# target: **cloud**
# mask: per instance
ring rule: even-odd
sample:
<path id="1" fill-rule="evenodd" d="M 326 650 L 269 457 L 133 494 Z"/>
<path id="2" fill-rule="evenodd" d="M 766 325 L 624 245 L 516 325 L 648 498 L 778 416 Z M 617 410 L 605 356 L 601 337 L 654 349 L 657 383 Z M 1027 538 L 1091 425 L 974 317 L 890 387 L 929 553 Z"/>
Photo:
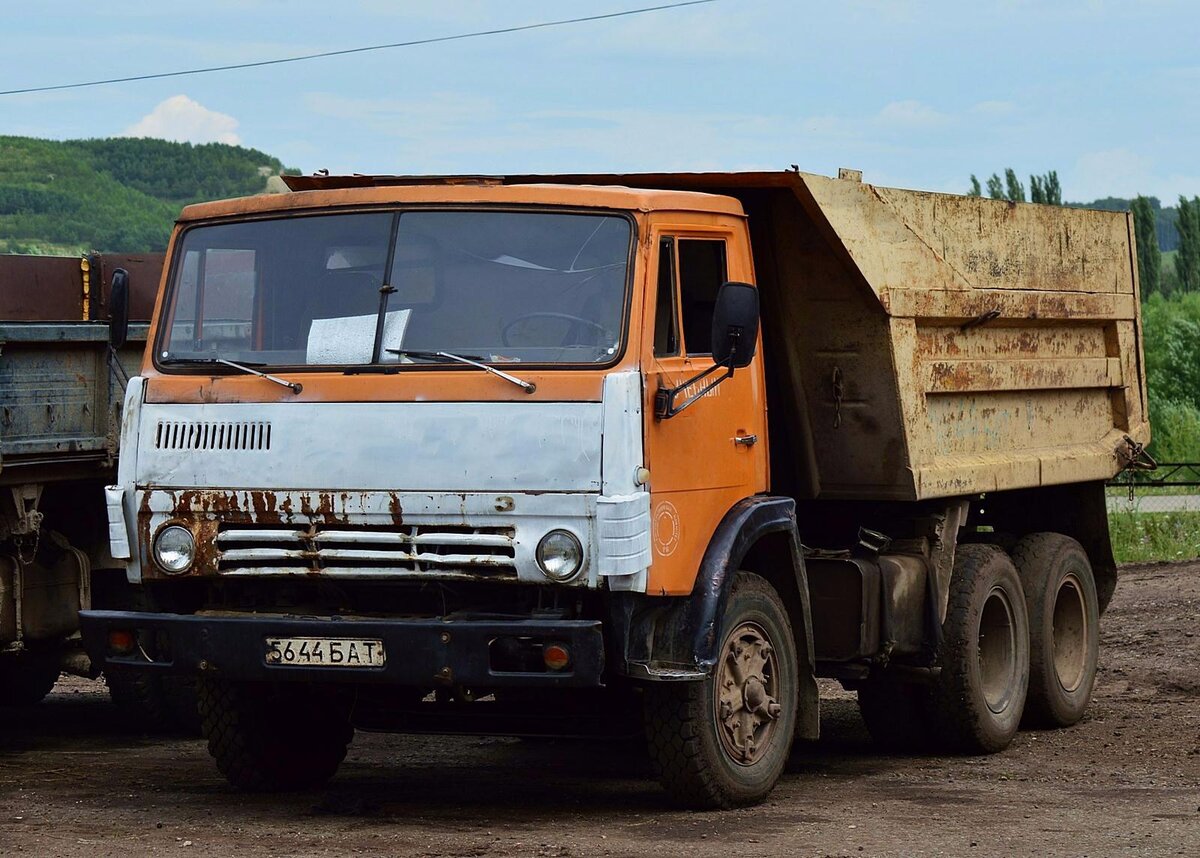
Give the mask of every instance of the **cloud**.
<path id="1" fill-rule="evenodd" d="M 122 132 L 121 136 L 159 138 L 178 142 L 205 143 L 215 142 L 238 145 L 242 142 L 237 130 L 239 123 L 234 117 L 207 108 L 185 95 L 180 94 L 171 97 L 161 102 L 148 114 Z"/>
<path id="2" fill-rule="evenodd" d="M 1139 194 L 1158 197 L 1164 205 L 1174 205 L 1180 193 L 1195 194 L 1200 185 L 1200 176 L 1164 171 L 1153 157 L 1125 148 L 1115 148 L 1081 154 L 1071 168 L 1066 169 L 1063 184 L 1071 200 L 1088 201 L 1109 196 L 1131 198 Z"/>
<path id="3" fill-rule="evenodd" d="M 942 125 L 950 121 L 948 116 L 917 100 L 902 100 L 887 104 L 878 114 L 877 120 L 886 125 L 913 128 L 928 127 Z"/>
<path id="4" fill-rule="evenodd" d="M 1002 117 L 1011 114 L 1015 111 L 1016 107 L 1012 102 L 1001 100 L 989 100 L 976 103 L 970 109 L 971 113 L 988 117 Z"/>

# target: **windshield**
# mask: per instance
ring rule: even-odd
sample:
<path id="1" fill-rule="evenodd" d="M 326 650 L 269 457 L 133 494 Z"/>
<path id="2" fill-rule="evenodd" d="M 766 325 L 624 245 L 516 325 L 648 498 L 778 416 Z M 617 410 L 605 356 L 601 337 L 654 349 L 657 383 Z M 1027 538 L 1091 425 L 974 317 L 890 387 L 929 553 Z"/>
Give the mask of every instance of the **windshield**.
<path id="1" fill-rule="evenodd" d="M 259 366 L 344 366 L 424 362 L 441 351 L 489 363 L 580 364 L 611 362 L 618 353 L 624 313 L 631 229 L 628 219 L 613 215 L 504 211 L 420 210 L 289 217 L 196 227 L 185 232 L 174 269 L 158 356 L 164 365 L 222 358 Z"/>

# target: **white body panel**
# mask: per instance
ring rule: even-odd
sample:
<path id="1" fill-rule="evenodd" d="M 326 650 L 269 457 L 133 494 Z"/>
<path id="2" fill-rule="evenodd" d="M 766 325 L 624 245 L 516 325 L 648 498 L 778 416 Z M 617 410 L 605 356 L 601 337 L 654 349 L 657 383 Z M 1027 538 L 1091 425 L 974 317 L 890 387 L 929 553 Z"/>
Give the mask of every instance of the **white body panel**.
<path id="1" fill-rule="evenodd" d="M 602 403 L 401 403 L 226 403 L 195 405 L 147 404 L 142 406 L 137 471 L 138 486 L 393 491 L 600 491 Z M 159 437 L 159 424 L 174 430 L 170 438 Z M 221 433 L 237 432 L 230 442 Z"/>
<path id="2" fill-rule="evenodd" d="M 139 580 L 150 546 L 138 545 L 137 513 L 147 514 L 150 538 L 170 519 L 223 520 L 221 510 L 239 510 L 250 516 L 249 526 L 265 526 L 260 539 L 235 532 L 216 539 L 222 574 L 241 577 L 314 574 L 295 560 L 307 552 L 320 554 L 323 576 L 361 578 L 415 578 L 506 577 L 532 583 L 548 583 L 536 563 L 536 544 L 550 529 L 565 529 L 576 535 L 584 549 L 584 564 L 569 584 L 644 591 L 649 561 L 649 495 L 635 480 L 642 461 L 641 376 L 635 372 L 609 375 L 602 402 L 328 403 L 219 403 L 196 405 L 142 403 L 141 379 L 128 400 L 120 484 L 109 491 L 112 545 L 132 555 L 128 568 L 131 580 Z M 427 546 L 440 541 L 456 544 L 449 555 L 432 553 Z M 486 555 L 498 546 L 500 530 L 509 560 Z M 378 529 L 378 536 L 356 536 L 344 527 Z M 472 528 L 476 533 L 464 536 L 442 528 Z M 314 535 L 318 528 L 333 528 L 328 538 Z"/>

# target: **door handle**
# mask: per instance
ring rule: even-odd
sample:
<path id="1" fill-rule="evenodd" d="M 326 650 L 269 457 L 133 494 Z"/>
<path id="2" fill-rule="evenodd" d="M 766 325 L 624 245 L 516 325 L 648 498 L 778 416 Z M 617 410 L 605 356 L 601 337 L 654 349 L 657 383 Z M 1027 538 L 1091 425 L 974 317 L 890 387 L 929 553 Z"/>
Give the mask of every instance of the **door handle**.
<path id="1" fill-rule="evenodd" d="M 734 437 L 733 442 L 737 445 L 748 447 L 754 446 L 758 439 L 756 434 L 739 434 Z"/>

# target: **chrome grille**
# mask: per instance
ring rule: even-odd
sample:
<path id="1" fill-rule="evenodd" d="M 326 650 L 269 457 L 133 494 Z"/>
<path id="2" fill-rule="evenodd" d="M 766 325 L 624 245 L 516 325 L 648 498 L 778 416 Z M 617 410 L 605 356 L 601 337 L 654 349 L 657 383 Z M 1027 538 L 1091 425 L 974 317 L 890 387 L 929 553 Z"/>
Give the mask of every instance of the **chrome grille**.
<path id="1" fill-rule="evenodd" d="M 336 577 L 492 578 L 516 578 L 514 529 L 502 527 L 477 528 L 445 525 L 417 525 L 392 528 L 355 528 L 344 525 L 315 525 L 307 530 L 275 526 L 224 525 L 217 534 L 218 568 L 222 575 L 304 575 L 316 573 Z"/>

